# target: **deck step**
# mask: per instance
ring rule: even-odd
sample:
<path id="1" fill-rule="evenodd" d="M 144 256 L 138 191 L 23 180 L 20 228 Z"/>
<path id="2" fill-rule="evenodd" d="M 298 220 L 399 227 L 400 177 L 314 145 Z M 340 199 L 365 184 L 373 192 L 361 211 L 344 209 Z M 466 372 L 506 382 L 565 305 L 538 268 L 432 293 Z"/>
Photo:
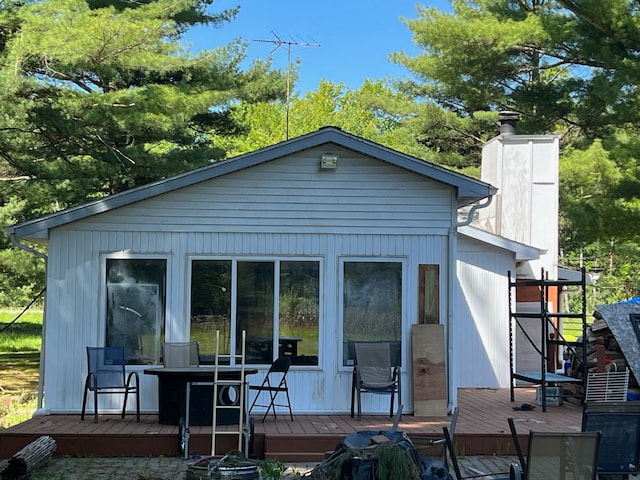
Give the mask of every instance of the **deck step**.
<path id="1" fill-rule="evenodd" d="M 283 461 L 294 462 L 317 461 L 322 461 L 325 457 L 325 452 L 332 451 L 336 446 L 344 437 L 343 435 L 265 435 L 264 456 L 265 459 L 276 458 Z M 294 445 L 296 450 L 292 451 Z"/>

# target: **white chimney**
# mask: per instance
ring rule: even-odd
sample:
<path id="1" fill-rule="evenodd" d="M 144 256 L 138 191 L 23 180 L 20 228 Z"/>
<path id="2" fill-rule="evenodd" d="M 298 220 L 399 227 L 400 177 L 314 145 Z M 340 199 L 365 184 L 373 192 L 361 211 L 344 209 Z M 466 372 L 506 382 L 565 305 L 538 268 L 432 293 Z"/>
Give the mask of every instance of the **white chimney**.
<path id="1" fill-rule="evenodd" d="M 474 224 L 477 227 L 512 240 L 546 250 L 539 260 L 529 262 L 518 271 L 519 276 L 539 279 L 541 268 L 548 272 L 550 279 L 557 279 L 559 194 L 558 195 L 559 173 L 559 137 L 554 135 L 520 135 L 514 132 L 518 116 L 516 112 L 503 112 L 500 117 L 501 121 L 501 134 L 485 144 L 482 153 L 481 179 L 499 189 L 489 207 L 478 210 L 478 218 Z"/>

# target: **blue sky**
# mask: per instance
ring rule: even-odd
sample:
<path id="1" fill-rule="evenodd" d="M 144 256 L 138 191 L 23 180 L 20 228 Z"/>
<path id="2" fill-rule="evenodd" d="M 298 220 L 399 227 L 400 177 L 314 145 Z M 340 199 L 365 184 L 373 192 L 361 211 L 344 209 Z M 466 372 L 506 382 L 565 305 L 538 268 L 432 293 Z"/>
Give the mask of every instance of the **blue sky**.
<path id="1" fill-rule="evenodd" d="M 299 76 L 294 92 L 301 93 L 316 89 L 321 79 L 344 84 L 351 88 L 357 88 L 367 79 L 380 80 L 390 76 L 401 77 L 409 74 L 405 68 L 388 62 L 388 57 L 392 52 L 401 51 L 414 55 L 420 52 L 412 41 L 412 33 L 400 18 L 416 19 L 417 15 L 416 2 L 409 0 L 327 0 L 323 1 L 285 0 L 218 0 L 213 3 L 214 12 L 240 4 L 240 12 L 235 20 L 221 28 L 201 30 L 191 33 L 187 38 L 196 49 L 208 49 L 227 43 L 232 39 L 240 37 L 249 42 L 247 51 L 249 59 L 258 58 L 266 59 L 271 52 L 274 67 L 286 70 L 288 61 L 288 44 L 283 44 L 275 51 L 276 44 L 256 40 L 279 41 L 274 32 L 282 41 L 304 44 L 319 44 L 319 47 L 296 45 L 291 45 L 291 56 L 293 61 L 300 59 Z M 420 3 L 446 10 L 450 9 L 447 0 L 430 0 Z"/>

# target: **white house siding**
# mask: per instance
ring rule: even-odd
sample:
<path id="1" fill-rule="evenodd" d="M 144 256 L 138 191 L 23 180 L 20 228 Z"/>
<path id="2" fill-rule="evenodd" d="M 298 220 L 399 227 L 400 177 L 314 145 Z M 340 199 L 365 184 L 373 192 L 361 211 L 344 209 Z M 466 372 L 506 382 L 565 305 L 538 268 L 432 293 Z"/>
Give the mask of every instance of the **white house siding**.
<path id="1" fill-rule="evenodd" d="M 275 233 L 285 231 L 324 233 L 328 231 L 336 233 L 444 233 L 450 224 L 453 193 L 451 188 L 442 184 L 345 150 L 333 149 L 332 153 L 339 154 L 339 167 L 335 170 L 320 170 L 319 160 L 325 149 L 313 149 L 293 156 L 266 163 L 207 182 L 90 218 L 72 227 L 82 229 L 194 232 L 199 231 L 212 231 Z"/>
<path id="2" fill-rule="evenodd" d="M 109 254 L 144 255 L 167 259 L 166 331 L 168 339 L 179 340 L 187 336 L 188 262 L 195 255 L 235 258 L 264 258 L 309 256 L 321 260 L 322 280 L 319 367 L 293 367 L 289 381 L 294 412 L 345 412 L 349 409 L 351 370 L 338 366 L 339 332 L 338 324 L 339 262 L 342 257 L 385 257 L 405 260 L 404 359 L 403 403 L 408 411 L 412 410 L 410 372 L 406 371 L 410 326 L 417 318 L 418 265 L 422 263 L 441 264 L 441 285 L 447 285 L 447 231 L 453 212 L 454 193 L 440 184 L 346 151 L 332 151 L 340 157 L 337 171 L 319 171 L 318 164 L 322 150 L 312 150 L 293 158 L 285 158 L 55 229 L 51 232 L 49 246 L 45 396 L 45 407 L 53 412 L 79 411 L 81 405 L 83 384 L 86 371 L 85 346 L 102 344 L 104 332 L 104 300 L 100 297 L 104 274 L 104 257 Z M 141 374 L 143 411 L 157 409 L 156 378 Z M 388 397 L 364 395 L 364 411 L 383 412 L 388 409 Z M 447 318 L 445 291 L 441 292 L 442 318 Z M 102 407 L 117 407 L 118 401 L 107 396 Z M 251 379 L 257 383 L 261 374 Z"/>
<path id="3" fill-rule="evenodd" d="M 515 270 L 513 253 L 499 248 L 493 248 L 464 236 L 459 236 L 458 243 L 459 254 L 457 268 L 460 290 L 460 301 L 456 304 L 454 338 L 454 350 L 456 358 L 456 376 L 459 387 L 508 387 L 510 379 L 509 349 L 508 281 L 506 272 Z"/>

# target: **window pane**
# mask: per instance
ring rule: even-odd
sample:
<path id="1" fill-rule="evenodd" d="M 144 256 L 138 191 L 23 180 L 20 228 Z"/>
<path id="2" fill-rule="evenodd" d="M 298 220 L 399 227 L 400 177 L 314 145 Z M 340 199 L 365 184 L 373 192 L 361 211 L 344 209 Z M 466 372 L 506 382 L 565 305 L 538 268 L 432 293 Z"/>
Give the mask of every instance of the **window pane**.
<path id="1" fill-rule="evenodd" d="M 107 259 L 106 264 L 107 300 L 106 311 L 106 346 L 122 345 L 125 349 L 126 364 L 157 364 L 160 360 L 161 343 L 164 332 L 166 260 L 162 259 Z"/>
<path id="2" fill-rule="evenodd" d="M 353 343 L 361 341 L 382 341 L 391 343 L 392 364 L 400 366 L 401 360 L 402 294 L 402 264 L 398 262 L 344 262 L 343 292 L 343 365 L 353 365 L 355 358 Z"/>
<path id="3" fill-rule="evenodd" d="M 280 266 L 279 336 L 279 355 L 291 356 L 292 365 L 318 365 L 319 300 L 319 262 L 311 261 L 281 261 Z"/>
<path id="4" fill-rule="evenodd" d="M 237 339 L 238 345 L 241 340 L 242 331 L 247 330 L 247 363 L 271 364 L 273 360 L 274 312 L 274 262 L 238 262 L 237 272 Z"/>
<path id="5" fill-rule="evenodd" d="M 226 355 L 230 353 L 231 315 L 231 280 L 232 266 L 231 261 L 217 260 L 198 260 L 192 262 L 190 325 L 190 339 L 199 343 L 201 363 L 213 363 L 215 351 L 215 331 L 220 330 L 220 339 L 219 352 Z"/>

